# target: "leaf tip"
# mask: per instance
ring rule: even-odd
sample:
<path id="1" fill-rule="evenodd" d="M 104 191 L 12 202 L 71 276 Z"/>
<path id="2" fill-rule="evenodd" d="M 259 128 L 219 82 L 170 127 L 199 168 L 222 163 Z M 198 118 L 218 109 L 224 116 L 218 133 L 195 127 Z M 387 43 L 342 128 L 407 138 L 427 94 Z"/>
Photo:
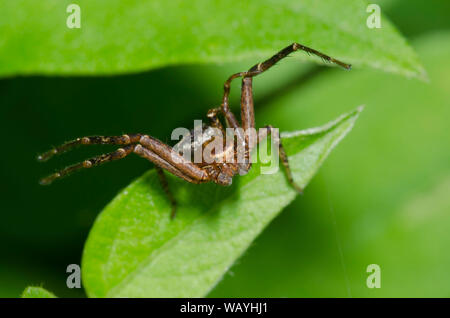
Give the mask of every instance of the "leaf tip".
<path id="1" fill-rule="evenodd" d="M 24 289 L 24 290 L 21 295 L 21 298 L 56 298 L 56 296 L 42 287 L 38 286 L 29 286 Z"/>
<path id="2" fill-rule="evenodd" d="M 359 106 L 355 109 L 355 113 L 358 115 L 364 110 L 366 105 L 365 106 L 364 104 Z"/>

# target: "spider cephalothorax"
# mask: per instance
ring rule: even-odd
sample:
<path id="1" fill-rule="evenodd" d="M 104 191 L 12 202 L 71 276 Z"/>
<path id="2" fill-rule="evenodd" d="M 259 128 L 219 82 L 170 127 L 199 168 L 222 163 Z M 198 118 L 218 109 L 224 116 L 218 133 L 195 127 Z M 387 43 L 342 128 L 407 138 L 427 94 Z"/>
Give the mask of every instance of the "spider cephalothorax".
<path id="1" fill-rule="evenodd" d="M 187 160 L 193 162 L 207 173 L 210 180 L 218 184 L 226 186 L 231 185 L 233 176 L 238 173 L 236 144 L 233 136 L 230 136 L 227 143 L 226 132 L 218 121 L 214 126 L 204 125 L 193 129 L 183 136 L 181 140 L 173 147 L 173 151 L 182 156 Z"/>
<path id="2" fill-rule="evenodd" d="M 214 182 L 221 185 L 230 185 L 234 176 L 238 174 L 243 175 L 247 173 L 251 167 L 250 154 L 253 148 L 269 134 L 273 132 L 272 126 L 267 126 L 253 138 L 247 132 L 255 128 L 254 110 L 252 84 L 253 77 L 265 71 L 293 52 L 299 50 L 318 56 L 326 61 L 334 63 L 348 70 L 351 66 L 317 51 L 297 43 L 293 43 L 267 60 L 252 67 L 247 71 L 233 74 L 225 82 L 222 103 L 220 107 L 209 110 L 207 115 L 210 125 L 200 126 L 201 134 L 190 134 L 184 138 L 173 148 L 150 136 L 142 134 L 133 134 L 118 136 L 97 136 L 77 138 L 38 156 L 38 161 L 46 161 L 54 155 L 62 153 L 80 145 L 101 144 L 112 144 L 121 146 L 118 150 L 89 159 L 82 162 L 65 168 L 45 178 L 41 179 L 40 183 L 45 185 L 82 168 L 90 168 L 111 161 L 121 159 L 132 153 L 136 154 L 154 163 L 165 190 L 172 204 L 172 218 L 175 214 L 175 207 L 176 203 L 170 191 L 164 174 L 163 169 L 189 182 L 194 183 Z M 233 80 L 242 77 L 241 100 L 241 126 L 229 107 L 230 84 Z M 302 192 L 301 188 L 294 182 L 286 154 L 278 137 L 276 135 L 280 159 L 285 169 L 288 180 L 297 191 Z M 192 152 L 200 150 L 202 154 L 200 161 L 184 155 L 187 146 Z M 206 148 L 213 143 L 218 141 L 220 136 L 219 144 L 223 147 L 214 148 L 204 156 Z M 224 138 L 231 127 L 234 133 L 233 139 Z M 219 115 L 223 116 L 227 129 L 225 129 L 219 119 Z"/>

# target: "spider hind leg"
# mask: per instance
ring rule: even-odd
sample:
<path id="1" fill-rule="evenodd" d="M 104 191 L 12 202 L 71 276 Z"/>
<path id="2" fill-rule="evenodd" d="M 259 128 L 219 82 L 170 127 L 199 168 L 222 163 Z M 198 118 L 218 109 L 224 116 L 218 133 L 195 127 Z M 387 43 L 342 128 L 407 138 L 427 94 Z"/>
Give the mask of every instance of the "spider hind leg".
<path id="1" fill-rule="evenodd" d="M 278 153 L 285 171 L 288 180 L 291 185 L 298 193 L 303 194 L 303 188 L 295 182 L 292 173 L 291 169 L 289 164 L 288 157 L 282 144 L 281 139 L 278 134 L 273 133 L 274 129 L 271 125 L 266 125 L 260 132 L 258 139 L 258 143 L 259 143 L 271 134 L 275 139 L 275 143 L 278 144 Z"/>

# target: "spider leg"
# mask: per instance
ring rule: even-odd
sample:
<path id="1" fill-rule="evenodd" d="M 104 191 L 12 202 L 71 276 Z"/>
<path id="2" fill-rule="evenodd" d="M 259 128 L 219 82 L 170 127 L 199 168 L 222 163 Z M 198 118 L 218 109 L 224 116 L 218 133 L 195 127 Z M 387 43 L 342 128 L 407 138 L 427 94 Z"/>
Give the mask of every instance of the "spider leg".
<path id="1" fill-rule="evenodd" d="M 61 154 L 82 145 L 97 145 L 101 144 L 122 145 L 127 145 L 137 143 L 142 135 L 138 134 L 128 135 L 127 134 L 119 136 L 91 136 L 78 138 L 67 142 L 48 151 L 38 156 L 36 160 L 43 162 L 48 160 L 55 155 Z"/>
<path id="2" fill-rule="evenodd" d="M 273 56 L 265 61 L 257 64 L 250 68 L 247 73 L 251 73 L 249 75 L 245 74 L 245 76 L 254 76 L 259 74 L 267 70 L 274 65 L 279 61 L 284 58 L 288 56 L 292 52 L 300 50 L 304 51 L 309 54 L 315 55 L 319 57 L 326 62 L 333 63 L 348 70 L 351 70 L 351 65 L 343 62 L 339 60 L 333 58 L 314 49 L 308 47 L 298 43 L 292 43 L 292 44 L 283 49 Z"/>
<path id="3" fill-rule="evenodd" d="M 288 158 L 284 148 L 278 135 L 279 134 L 274 134 L 274 138 L 276 138 L 275 142 L 278 143 L 279 147 L 279 156 L 283 165 L 284 166 L 289 183 L 295 188 L 295 190 L 301 194 L 303 193 L 303 189 L 299 185 L 295 183 L 289 164 Z M 270 125 L 268 125 L 262 128 L 264 129 L 260 131 L 258 138 L 258 144 L 267 137 L 272 134 L 273 129 L 275 129 Z"/>
<path id="4" fill-rule="evenodd" d="M 183 156 L 174 151 L 172 147 L 163 143 L 159 140 L 150 136 L 144 135 L 139 140 L 140 145 L 137 145 L 134 152 L 138 154 L 144 154 L 149 157 L 148 159 L 152 161 L 155 160 L 155 164 L 166 165 L 167 167 L 161 166 L 164 168 L 175 174 L 172 170 L 178 170 L 182 178 L 193 183 L 199 183 L 209 181 L 211 180 L 207 172 L 189 160 L 184 158 Z"/>
<path id="5" fill-rule="evenodd" d="M 209 181 L 209 175 L 203 170 L 174 151 L 171 147 L 152 137 L 145 135 L 126 135 L 117 137 L 89 137 L 89 140 L 93 143 L 102 144 L 110 143 L 112 144 L 131 143 L 111 153 L 101 155 L 67 167 L 47 177 L 41 179 L 40 183 L 44 185 L 50 184 L 55 180 L 61 178 L 81 169 L 94 167 L 110 161 L 121 159 L 133 152 L 146 159 L 152 162 L 156 165 L 192 183 L 197 183 Z M 65 144 L 50 151 L 43 155 L 46 160 L 53 155 L 66 150 L 72 148 L 78 144 L 91 144 L 80 140 L 88 137 L 83 137 Z"/>
<path id="6" fill-rule="evenodd" d="M 239 154 L 237 155 L 238 159 L 239 174 L 244 175 L 248 172 L 251 167 L 250 156 L 250 151 L 256 143 L 256 138 L 251 138 L 252 129 L 255 127 L 254 106 L 252 87 L 252 77 L 245 77 L 242 79 L 241 98 L 241 115 L 242 127 L 240 127 L 238 122 L 234 115 L 229 108 L 228 101 L 231 80 L 240 76 L 244 76 L 244 72 L 233 74 L 225 83 L 224 88 L 225 93 L 221 109 L 226 120 L 227 126 L 233 128 L 236 135 L 237 143 L 238 143 L 237 152 L 244 151 L 243 156 Z"/>
<path id="7" fill-rule="evenodd" d="M 245 132 L 240 126 L 238 121 L 234 115 L 231 111 L 229 107 L 229 96 L 231 87 L 231 83 L 233 79 L 244 76 L 247 72 L 242 72 L 231 75 L 224 84 L 224 92 L 222 104 L 220 109 L 225 119 L 227 127 L 232 128 L 236 136 L 236 138 L 238 149 L 244 148 L 244 151 L 247 147 L 245 139 Z M 242 163 L 239 164 L 239 174 L 244 175 L 250 168 L 247 164 L 242 169 Z M 244 159 L 247 155 L 245 152 L 244 154 Z"/>
<path id="8" fill-rule="evenodd" d="M 221 111 L 221 109 L 219 108 L 213 108 L 208 111 L 207 116 L 210 122 L 211 127 L 214 127 L 219 129 L 223 131 L 223 127 L 218 117 L 218 115 Z"/>
<path id="9" fill-rule="evenodd" d="M 226 120 L 227 126 L 235 129 L 238 144 L 244 146 L 244 162 L 240 164 L 240 174 L 244 174 L 251 168 L 250 157 L 250 150 L 257 142 L 249 139 L 248 128 L 255 128 L 254 107 L 252 88 L 252 77 L 262 73 L 293 52 L 299 50 L 305 51 L 306 53 L 316 55 L 324 60 L 338 65 L 346 69 L 350 69 L 351 65 L 342 62 L 318 51 L 298 43 L 293 43 L 280 51 L 270 58 L 265 61 L 255 65 L 245 72 L 239 72 L 232 75 L 224 82 L 224 94 L 221 109 Z M 241 112 L 242 130 L 239 129 L 239 123 L 229 107 L 229 96 L 231 87 L 231 83 L 234 79 L 242 77 L 241 100 Z"/>
<path id="10" fill-rule="evenodd" d="M 223 109 L 224 113 L 228 112 L 228 102 L 231 84 L 234 79 L 241 77 L 252 77 L 262 73 L 293 52 L 300 50 L 305 51 L 306 53 L 315 55 L 328 62 L 333 63 L 346 69 L 349 70 L 351 69 L 351 65 L 343 62 L 339 60 L 333 58 L 314 49 L 308 47 L 298 43 L 292 43 L 292 44 L 283 49 L 273 56 L 265 61 L 257 64 L 252 67 L 246 72 L 239 72 L 232 75 L 228 78 L 224 84 Z M 232 128 L 234 122 L 230 122 Z"/>
<path id="11" fill-rule="evenodd" d="M 112 161 L 121 159 L 127 156 L 134 151 L 134 145 L 127 145 L 113 152 L 94 157 L 84 161 L 67 167 L 40 180 L 40 185 L 48 185 L 57 179 L 70 175 L 72 173 L 82 169 L 98 166 L 104 163 Z"/>
<path id="12" fill-rule="evenodd" d="M 141 145 L 136 145 L 134 151 L 136 154 L 145 159 L 153 163 L 157 166 L 168 171 L 176 176 L 181 178 L 191 183 L 200 183 L 200 182 L 188 176 L 163 159 L 159 156 L 153 152 L 151 150 L 147 149 Z"/>
<path id="13" fill-rule="evenodd" d="M 245 77 L 242 79 L 241 94 L 241 118 L 242 126 L 244 133 L 244 152 L 243 156 L 244 162 L 239 163 L 239 172 L 241 175 L 245 174 L 250 170 L 251 166 L 250 155 L 251 151 L 257 142 L 257 136 L 250 135 L 254 132 L 255 124 L 254 105 L 252 87 L 252 77 Z"/>
<path id="14" fill-rule="evenodd" d="M 231 81 L 234 79 L 245 75 L 246 72 L 242 72 L 231 75 L 224 84 L 224 92 L 223 99 L 221 107 L 221 110 L 224 116 L 226 121 L 227 127 L 235 128 L 239 128 L 240 127 L 238 122 L 236 118 L 229 108 L 229 97 L 231 86 Z M 243 135 L 239 137 L 243 138 Z"/>
<path id="15" fill-rule="evenodd" d="M 166 194 L 170 201 L 171 205 L 171 216 L 172 220 L 175 217 L 176 213 L 176 206 L 177 204 L 175 199 L 169 187 L 168 181 L 165 175 L 163 170 L 160 166 L 156 165 L 155 168 L 157 172 L 160 182 Z"/>

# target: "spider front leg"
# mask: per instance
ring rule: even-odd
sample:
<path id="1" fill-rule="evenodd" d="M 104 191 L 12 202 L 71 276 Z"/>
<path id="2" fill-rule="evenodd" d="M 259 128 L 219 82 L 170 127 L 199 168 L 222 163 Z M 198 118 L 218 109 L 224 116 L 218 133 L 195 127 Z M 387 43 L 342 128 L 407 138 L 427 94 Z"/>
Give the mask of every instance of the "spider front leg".
<path id="1" fill-rule="evenodd" d="M 138 134 L 129 135 L 125 134 L 120 136 L 89 136 L 78 138 L 74 140 L 69 141 L 46 152 L 38 156 L 37 159 L 39 161 L 44 162 L 56 155 L 58 155 L 74 149 L 75 148 L 82 145 L 98 145 L 102 144 L 117 145 L 127 145 L 132 144 L 138 142 L 142 135 Z"/>
<path id="2" fill-rule="evenodd" d="M 134 151 L 134 145 L 127 145 L 113 152 L 94 157 L 84 161 L 67 167 L 40 180 L 39 183 L 42 185 L 48 185 L 57 179 L 59 179 L 69 175 L 72 173 L 82 169 L 91 168 L 111 161 L 118 160 L 124 158 Z"/>
<path id="3" fill-rule="evenodd" d="M 59 155 L 82 145 L 98 145 L 102 144 L 117 145 L 124 145 L 126 146 L 113 152 L 94 157 L 79 163 L 67 167 L 55 173 L 40 180 L 40 185 L 48 185 L 56 180 L 69 175 L 72 173 L 82 169 L 94 167 L 102 164 L 108 162 L 124 158 L 134 150 L 133 144 L 136 144 L 140 139 L 142 135 L 138 134 L 129 135 L 125 134 L 120 136 L 88 136 L 79 138 L 69 141 L 46 152 L 36 157 L 39 162 L 45 162 L 54 156 Z"/>
<path id="4" fill-rule="evenodd" d="M 41 180 L 41 184 L 48 184 L 57 179 L 68 175 L 78 170 L 85 168 L 90 168 L 111 161 L 121 159 L 133 152 L 176 175 L 192 183 L 198 183 L 204 181 L 208 181 L 208 176 L 206 172 L 177 153 L 169 146 L 154 138 L 146 135 L 138 134 L 133 135 L 111 136 L 95 136 L 78 138 L 72 141 L 67 142 L 60 146 L 54 148 L 37 157 L 39 161 L 45 161 L 55 155 L 60 154 L 81 145 L 100 144 L 127 145 L 113 152 L 95 157 L 65 168 Z"/>
<path id="5" fill-rule="evenodd" d="M 244 77 L 242 81 L 241 100 L 241 114 L 242 128 L 239 124 L 236 118 L 229 108 L 229 104 L 230 84 L 233 79 L 243 75 L 245 72 L 233 74 L 225 83 L 224 86 L 224 93 L 223 102 L 221 106 L 221 110 L 225 118 L 226 122 L 228 128 L 233 128 L 237 140 L 238 148 L 238 153 L 242 148 L 244 152 L 242 156 L 238 155 L 238 158 L 243 159 L 243 162 L 238 162 L 239 172 L 240 175 L 245 175 L 249 170 L 251 166 L 250 159 L 250 155 L 251 141 L 247 133 L 249 128 L 254 128 L 254 114 L 253 105 L 252 82 L 252 77 Z"/>
<path id="6" fill-rule="evenodd" d="M 38 157 L 38 160 L 45 161 L 57 154 L 60 154 L 73 148 L 80 145 L 99 144 L 104 144 L 125 145 L 113 152 L 94 157 L 84 161 L 67 167 L 51 175 L 40 180 L 41 185 L 47 185 L 58 179 L 67 176 L 72 173 L 83 169 L 95 167 L 107 162 L 122 159 L 134 152 L 141 157 L 146 159 L 155 164 L 158 174 L 164 190 L 167 194 L 172 206 L 172 211 L 171 216 L 174 217 L 176 204 L 174 197 L 170 191 L 162 169 L 167 170 L 173 174 L 191 183 L 198 183 L 210 181 L 209 175 L 199 167 L 189 161 L 186 160 L 169 146 L 154 138 L 146 135 L 137 134 L 133 135 L 112 136 L 108 137 L 102 136 L 84 137 L 73 140 L 51 150 Z"/>

